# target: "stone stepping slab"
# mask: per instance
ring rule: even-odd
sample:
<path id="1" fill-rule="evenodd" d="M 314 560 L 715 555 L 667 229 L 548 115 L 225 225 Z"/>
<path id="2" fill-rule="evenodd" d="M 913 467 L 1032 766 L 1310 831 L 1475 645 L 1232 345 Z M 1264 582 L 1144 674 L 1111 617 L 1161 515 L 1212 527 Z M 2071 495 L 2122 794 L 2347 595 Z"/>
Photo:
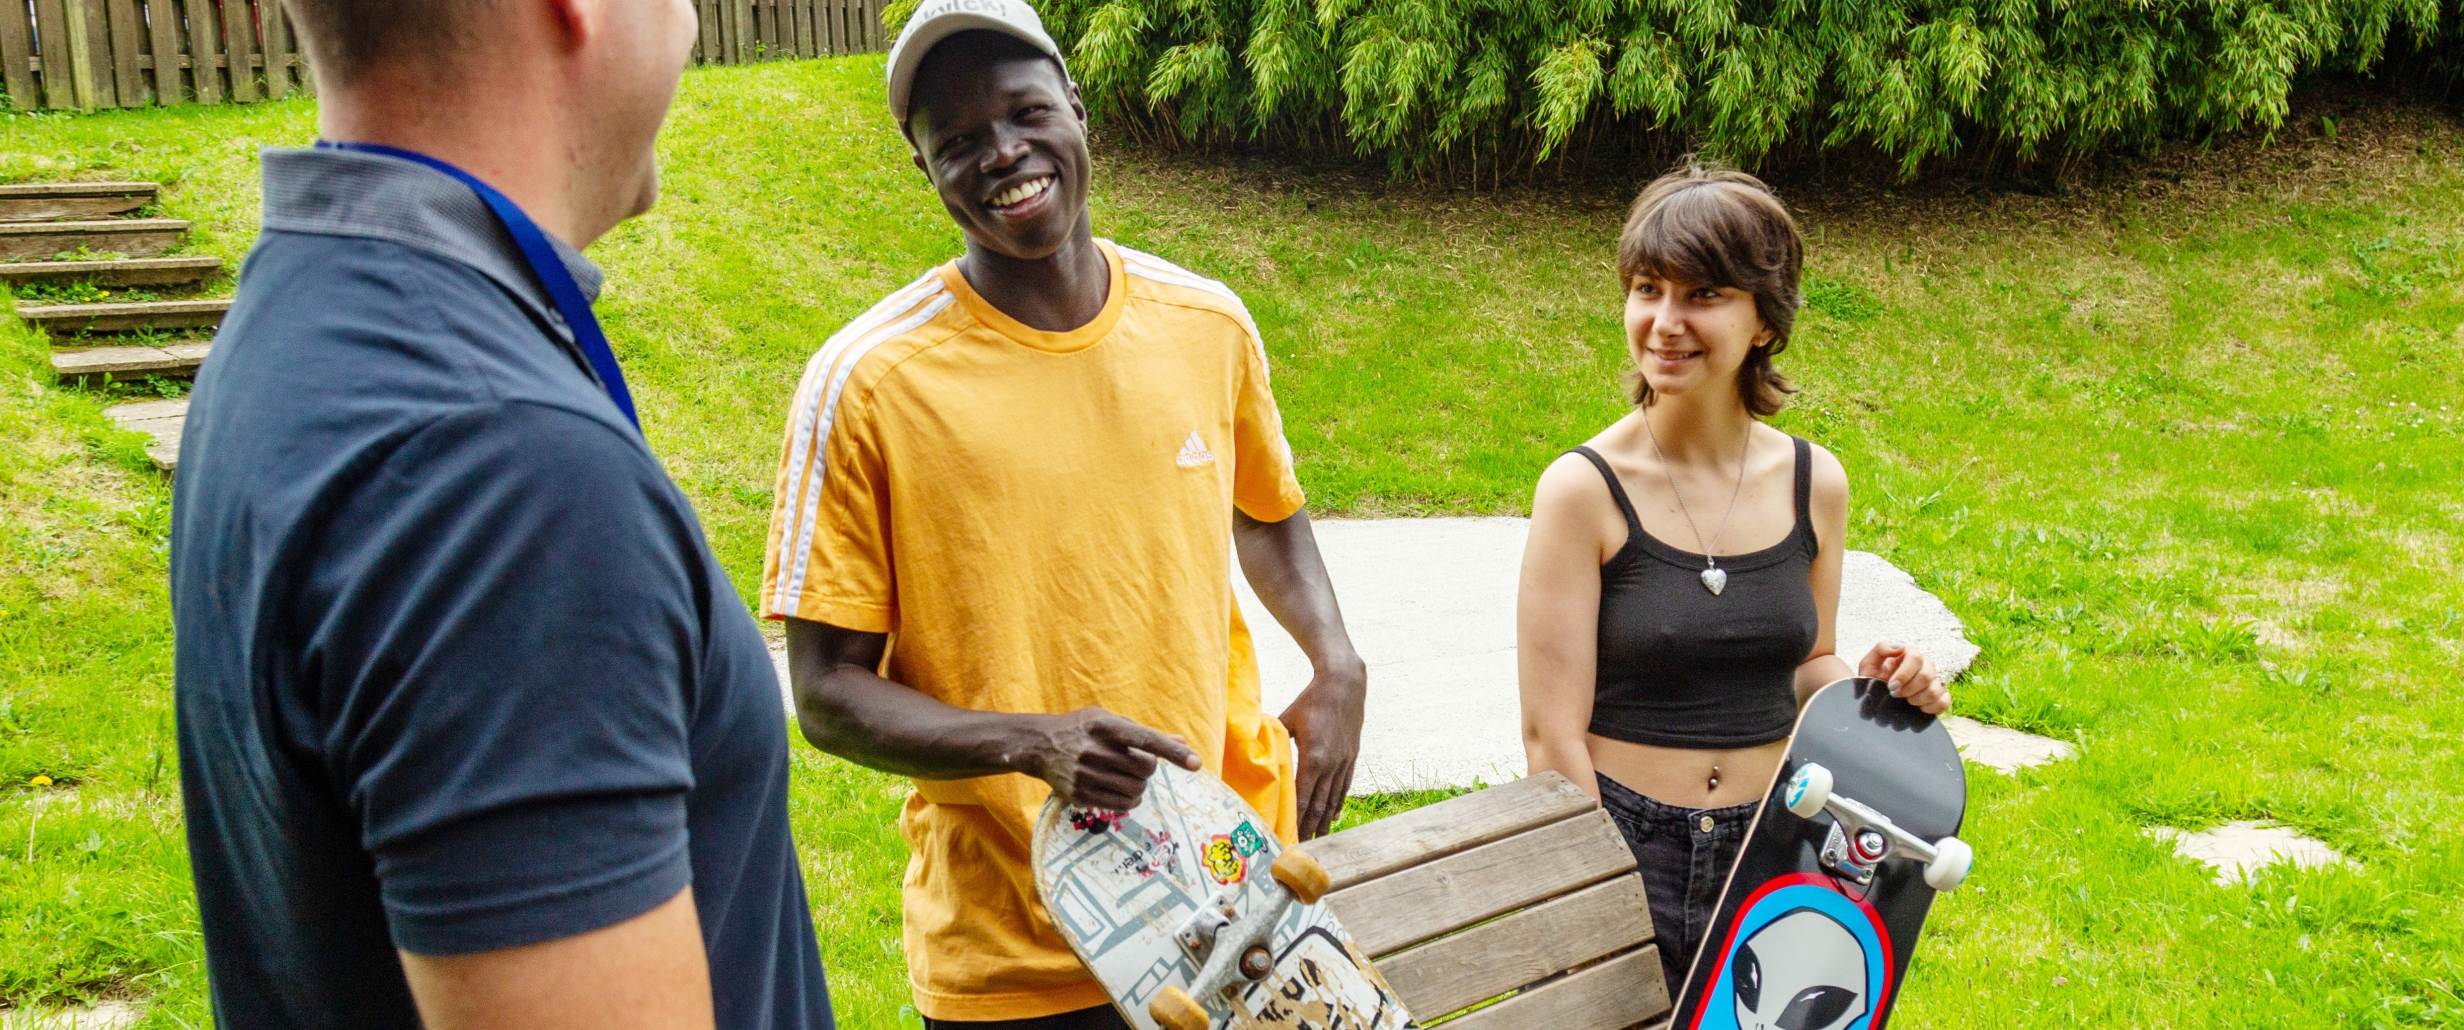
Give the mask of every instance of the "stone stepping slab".
<path id="1" fill-rule="evenodd" d="M 2330 846 L 2287 827 L 2260 821 L 2236 821 L 2205 831 L 2194 833 L 2171 827 L 2153 827 L 2145 831 L 2149 836 L 2172 843 L 2177 856 L 2205 863 L 2215 870 L 2215 882 L 2222 887 L 2251 879 L 2260 869 L 2288 861 L 2298 868 L 2353 867 L 2354 863 Z"/>
<path id="2" fill-rule="evenodd" d="M 141 379 L 148 375 L 179 377 L 192 376 L 211 350 L 210 340 L 167 344 L 161 347 L 141 346 L 76 347 L 54 348 L 51 352 L 52 369 L 60 379 L 102 382 Z"/>
<path id="3" fill-rule="evenodd" d="M 46 259 L 83 248 L 95 252 L 116 252 L 135 258 L 156 257 L 182 241 L 191 224 L 186 220 L 154 218 L 81 221 L 30 222 L 22 223 L 0 222 L 0 259 L 9 261 Z"/>
<path id="4" fill-rule="evenodd" d="M 154 202 L 159 195 L 159 185 L 148 182 L 72 182 L 0 185 L 0 221 L 14 222 L 104 218 L 127 214 Z"/>
<path id="5" fill-rule="evenodd" d="M 153 440 L 144 451 L 157 468 L 167 472 L 176 470 L 182 429 L 189 401 L 185 398 L 124 403 L 105 410 L 104 415 L 121 428 L 152 434 Z"/>
<path id="6" fill-rule="evenodd" d="M 151 286 L 174 286 L 194 284 L 220 272 L 224 266 L 221 258 L 209 257 L 142 258 L 122 260 L 38 261 L 0 263 L 0 282 L 6 284 L 87 282 L 108 287 Z"/>
<path id="7" fill-rule="evenodd" d="M 56 336 L 72 336 L 83 333 L 204 328 L 216 327 L 233 302 L 229 299 L 158 301 L 65 305 L 18 305 L 17 313 L 23 320 Z"/>

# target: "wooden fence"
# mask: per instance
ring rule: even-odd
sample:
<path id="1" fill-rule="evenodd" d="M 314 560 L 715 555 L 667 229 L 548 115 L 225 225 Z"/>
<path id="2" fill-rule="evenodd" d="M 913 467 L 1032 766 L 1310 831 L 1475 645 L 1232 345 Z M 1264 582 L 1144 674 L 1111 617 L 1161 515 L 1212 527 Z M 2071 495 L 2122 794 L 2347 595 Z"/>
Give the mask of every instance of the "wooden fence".
<path id="1" fill-rule="evenodd" d="M 290 24 L 274 0 L 0 0 L 0 82 L 15 109 L 93 109 L 279 98 L 306 84 Z"/>
<path id="2" fill-rule="evenodd" d="M 831 56 L 887 50 L 891 41 L 880 22 L 884 0 L 695 0 L 702 29 L 693 58 L 699 64 L 734 64 L 776 59 Z"/>
<path id="3" fill-rule="evenodd" d="M 14 109 L 94 110 L 100 108 L 251 101 L 278 98 L 311 85 L 290 21 L 278 0 L 0 0 L 0 84 Z M 884 0 L 694 0 L 701 21 L 692 59 L 700 64 L 728 64 L 880 51 L 889 44 L 879 18 Z"/>

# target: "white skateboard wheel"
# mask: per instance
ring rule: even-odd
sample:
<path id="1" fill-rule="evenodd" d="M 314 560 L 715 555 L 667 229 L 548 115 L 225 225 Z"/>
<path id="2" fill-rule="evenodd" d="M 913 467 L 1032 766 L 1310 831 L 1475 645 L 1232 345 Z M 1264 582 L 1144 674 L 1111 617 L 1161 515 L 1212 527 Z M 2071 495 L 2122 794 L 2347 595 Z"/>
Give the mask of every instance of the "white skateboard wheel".
<path id="1" fill-rule="evenodd" d="M 1211 1023 L 1211 1017 L 1189 994 L 1177 987 L 1167 987 L 1150 1002 L 1149 1015 L 1166 1030 L 1207 1030 Z"/>
<path id="2" fill-rule="evenodd" d="M 1936 858 L 1925 866 L 1924 881 L 1936 891 L 1947 892 L 1956 889 L 1970 873 L 1973 860 L 1972 848 L 1955 837 L 1945 837 L 1935 844 Z"/>
<path id="3" fill-rule="evenodd" d="M 1785 786 L 1782 797 L 1785 807 L 1799 818 L 1809 819 L 1822 811 L 1830 797 L 1834 781 L 1831 772 L 1821 764 L 1809 762 L 1799 768 Z"/>

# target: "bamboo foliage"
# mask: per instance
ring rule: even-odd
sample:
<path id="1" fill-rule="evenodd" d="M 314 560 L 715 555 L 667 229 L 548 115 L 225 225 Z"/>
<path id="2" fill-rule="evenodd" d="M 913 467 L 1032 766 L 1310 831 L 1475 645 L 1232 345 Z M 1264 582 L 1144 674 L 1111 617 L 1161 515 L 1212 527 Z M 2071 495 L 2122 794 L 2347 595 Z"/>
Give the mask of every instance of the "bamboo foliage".
<path id="1" fill-rule="evenodd" d="M 1750 166 L 1780 146 L 1871 147 L 1893 156 L 1910 175 L 1927 159 L 1986 144 L 2024 161 L 2073 158 L 2113 147 L 2281 124 L 2295 79 L 2308 72 L 2370 73 L 2398 53 L 2452 81 L 2464 65 L 2464 0 L 1037 0 L 1094 111 L 1135 134 L 1175 146 L 1248 142 L 1339 145 L 1413 175 L 1452 167 L 1542 164 L 1593 138 L 1655 134 Z M 886 11 L 893 32 L 913 3 L 900 2 Z"/>

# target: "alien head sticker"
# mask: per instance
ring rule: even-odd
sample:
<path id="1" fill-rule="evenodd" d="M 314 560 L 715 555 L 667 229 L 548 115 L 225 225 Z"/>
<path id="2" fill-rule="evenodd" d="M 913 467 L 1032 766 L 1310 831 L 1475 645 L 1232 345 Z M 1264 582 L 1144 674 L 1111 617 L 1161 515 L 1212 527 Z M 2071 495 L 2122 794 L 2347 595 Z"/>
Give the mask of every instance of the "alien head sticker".
<path id="1" fill-rule="evenodd" d="M 1890 1002 L 1892 967 L 1890 944 L 1877 913 L 1862 903 L 1839 894 L 1819 877 L 1789 876 L 1765 884 L 1739 910 L 1691 1030 L 1867 1030 Z"/>

